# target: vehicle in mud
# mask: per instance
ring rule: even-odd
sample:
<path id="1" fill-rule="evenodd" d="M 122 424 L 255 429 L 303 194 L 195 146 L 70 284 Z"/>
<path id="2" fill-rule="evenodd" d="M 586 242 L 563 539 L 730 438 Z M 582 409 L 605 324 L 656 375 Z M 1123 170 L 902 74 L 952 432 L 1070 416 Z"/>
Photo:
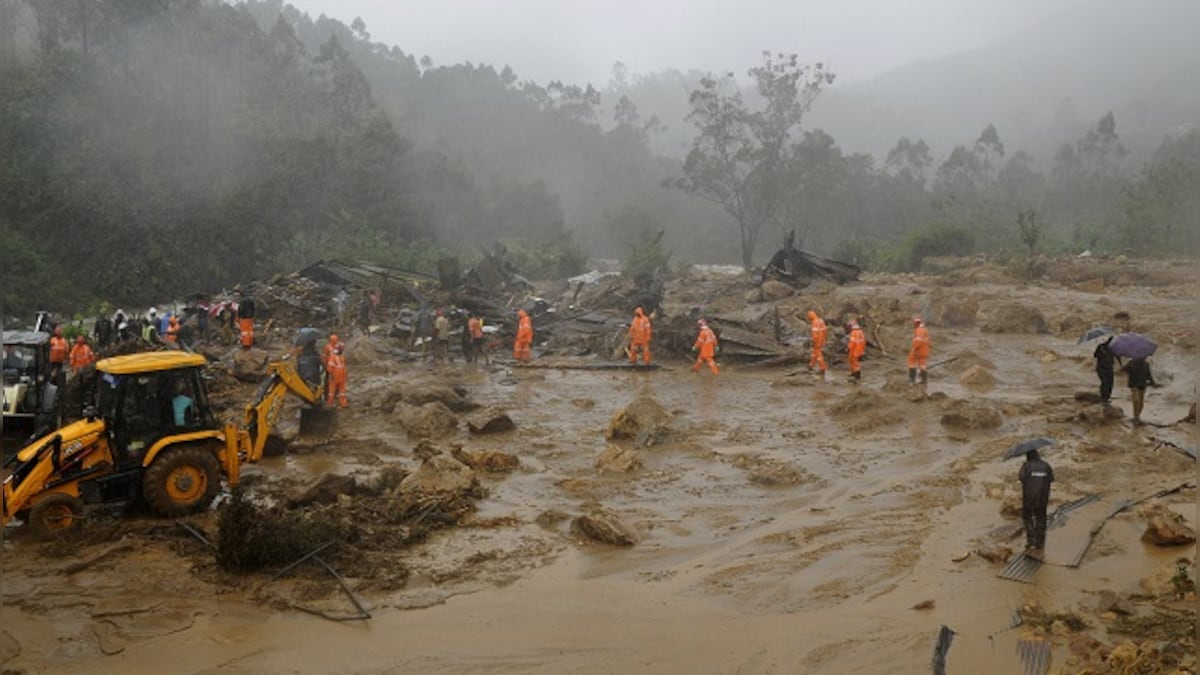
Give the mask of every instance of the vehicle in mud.
<path id="1" fill-rule="evenodd" d="M 242 425 L 218 424 L 210 405 L 202 372 L 206 361 L 202 355 L 171 351 L 132 354 L 105 359 L 97 362 L 96 406 L 80 419 L 43 436 L 17 453 L 11 473 L 4 480 L 2 490 L 2 522 L 20 516 L 39 537 L 63 533 L 81 522 L 84 503 L 112 503 L 143 499 L 154 513 L 171 518 L 205 509 L 219 492 L 222 475 L 232 487 L 238 484 L 241 463 L 256 463 L 268 448 L 270 436 L 288 393 L 296 395 L 311 407 L 302 413 L 301 433 L 328 425 L 330 411 L 321 408 L 322 388 L 305 382 L 290 361 L 272 362 L 254 401 L 247 405 Z"/>
<path id="2" fill-rule="evenodd" d="M 50 377 L 49 348 L 50 334 L 45 331 L 3 331 L 3 447 L 6 452 L 21 447 L 34 435 L 39 435 L 57 426 L 58 388 Z"/>

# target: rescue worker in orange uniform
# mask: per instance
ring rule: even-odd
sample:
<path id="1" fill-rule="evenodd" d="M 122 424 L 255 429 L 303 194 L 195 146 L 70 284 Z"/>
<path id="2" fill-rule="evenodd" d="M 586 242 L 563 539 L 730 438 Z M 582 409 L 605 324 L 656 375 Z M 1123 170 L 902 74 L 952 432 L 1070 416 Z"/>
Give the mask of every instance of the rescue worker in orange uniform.
<path id="1" fill-rule="evenodd" d="M 466 332 L 468 337 L 469 351 L 470 356 L 467 361 L 474 362 L 481 356 L 484 358 L 485 363 L 490 363 L 488 355 L 485 349 L 485 334 L 483 328 L 483 321 L 479 316 L 471 315 L 468 319 Z"/>
<path id="2" fill-rule="evenodd" d="M 514 359 L 525 362 L 532 362 L 532 357 L 531 345 L 533 340 L 533 329 L 531 320 L 525 310 L 521 309 L 518 312 L 518 327 L 514 344 Z"/>
<path id="3" fill-rule="evenodd" d="M 922 318 L 918 316 L 913 318 L 914 326 L 914 331 L 907 363 L 910 385 L 914 385 L 919 382 L 923 385 L 926 381 L 926 368 L 931 349 L 931 344 L 929 335 Z"/>
<path id="4" fill-rule="evenodd" d="M 811 330 L 812 353 L 808 367 L 811 371 L 814 367 L 818 368 L 821 378 L 824 379 L 827 368 L 823 353 L 827 337 L 827 326 L 823 319 L 814 311 L 810 310 L 807 315 Z"/>
<path id="5" fill-rule="evenodd" d="M 340 342 L 334 342 L 335 336 L 331 336 L 330 342 L 326 347 L 325 367 L 328 377 L 328 388 L 326 398 L 327 405 L 332 406 L 336 397 L 340 408 L 347 408 L 348 404 L 346 391 L 347 385 L 347 372 L 344 351 L 344 345 Z"/>
<path id="6" fill-rule="evenodd" d="M 700 319 L 698 323 L 699 333 L 692 349 L 698 352 L 697 358 L 692 368 L 692 372 L 698 372 L 702 364 L 707 364 L 713 374 L 719 374 L 719 368 L 715 362 L 714 357 L 718 348 L 718 340 L 715 334 L 704 319 Z"/>
<path id="7" fill-rule="evenodd" d="M 340 341 L 340 338 L 335 334 L 331 334 L 327 343 L 322 351 L 322 362 L 328 362 L 329 359 L 335 348 L 343 347 L 344 348 Z"/>
<path id="8" fill-rule="evenodd" d="M 850 371 L 850 378 L 857 382 L 861 380 L 861 369 L 860 360 L 865 353 L 866 349 L 866 340 L 865 335 L 857 321 L 851 321 L 848 345 L 848 356 Z"/>
<path id="9" fill-rule="evenodd" d="M 173 314 L 171 314 L 168 319 L 168 323 L 165 337 L 165 341 L 170 345 L 176 345 L 178 341 L 178 336 L 180 325 L 178 318 Z"/>
<path id="10" fill-rule="evenodd" d="M 71 349 L 69 356 L 70 367 L 73 373 L 78 373 L 91 363 L 95 362 L 96 358 L 95 354 L 83 335 L 77 336 L 75 345 Z"/>
<path id="11" fill-rule="evenodd" d="M 67 341 L 63 335 L 61 327 L 55 327 L 49 341 L 49 361 L 51 368 L 50 376 L 52 381 L 61 386 L 64 379 L 65 371 L 69 354 L 69 346 Z"/>
<path id="12" fill-rule="evenodd" d="M 254 344 L 254 319 L 256 312 L 256 305 L 254 299 L 250 297 L 241 297 L 240 292 L 236 308 L 236 321 L 239 328 L 239 338 L 240 344 L 243 349 L 250 349 Z"/>
<path id="13" fill-rule="evenodd" d="M 651 361 L 651 354 L 649 348 L 652 332 L 652 325 L 650 319 L 645 314 L 643 308 L 639 306 L 635 310 L 635 315 L 630 326 L 628 333 L 630 341 L 630 349 L 629 353 L 630 363 L 637 364 L 640 350 L 644 365 L 649 365 Z"/>

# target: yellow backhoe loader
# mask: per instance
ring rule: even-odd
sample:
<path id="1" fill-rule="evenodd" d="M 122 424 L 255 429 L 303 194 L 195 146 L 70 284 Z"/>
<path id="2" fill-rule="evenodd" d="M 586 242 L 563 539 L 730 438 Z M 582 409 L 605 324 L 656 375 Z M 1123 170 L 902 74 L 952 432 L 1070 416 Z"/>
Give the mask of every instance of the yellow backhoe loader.
<path id="1" fill-rule="evenodd" d="M 322 386 L 305 381 L 290 360 L 272 362 L 253 402 L 247 405 L 241 425 L 217 423 L 211 410 L 202 373 L 205 357 L 173 350 L 117 356 L 97 362 L 96 409 L 87 411 L 85 418 L 56 429 L 19 451 L 11 474 L 2 482 L 2 523 L 19 518 L 40 537 L 63 533 L 80 524 L 84 504 L 143 500 L 157 515 L 172 517 L 202 511 L 219 493 L 222 475 L 231 487 L 238 485 L 241 464 L 258 462 L 268 447 L 268 440 L 289 392 L 309 405 L 302 410 L 301 433 L 329 426 L 331 411 L 322 407 Z"/>

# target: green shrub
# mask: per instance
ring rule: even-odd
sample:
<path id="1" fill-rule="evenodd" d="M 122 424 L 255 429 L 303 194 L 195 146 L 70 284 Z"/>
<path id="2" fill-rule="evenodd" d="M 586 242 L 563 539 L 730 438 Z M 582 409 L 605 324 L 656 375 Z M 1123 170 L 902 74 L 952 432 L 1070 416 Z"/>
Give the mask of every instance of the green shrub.
<path id="1" fill-rule="evenodd" d="M 972 231 L 964 226 L 941 222 L 934 222 L 908 232 L 901 243 L 896 255 L 890 262 L 895 271 L 917 271 L 925 257 L 936 256 L 965 256 L 975 253 L 975 237 Z"/>
<path id="2" fill-rule="evenodd" d="M 831 255 L 833 259 L 855 265 L 864 270 L 874 271 L 885 268 L 884 262 L 886 245 L 877 240 L 865 238 L 844 239 L 836 245 Z"/>
<path id="3" fill-rule="evenodd" d="M 508 257 L 521 275 L 533 280 L 563 278 L 577 275 L 586 271 L 587 256 L 578 246 L 566 241 L 550 243 L 537 243 L 524 240 L 507 240 L 502 242 L 508 252 Z"/>
<path id="4" fill-rule="evenodd" d="M 666 273 L 670 271 L 670 259 L 672 254 L 662 246 L 663 231 L 659 230 L 656 234 L 652 234 L 647 230 L 642 230 L 637 241 L 630 245 L 630 253 L 623 263 L 622 270 L 623 274 L 632 278 L 645 274 Z"/>

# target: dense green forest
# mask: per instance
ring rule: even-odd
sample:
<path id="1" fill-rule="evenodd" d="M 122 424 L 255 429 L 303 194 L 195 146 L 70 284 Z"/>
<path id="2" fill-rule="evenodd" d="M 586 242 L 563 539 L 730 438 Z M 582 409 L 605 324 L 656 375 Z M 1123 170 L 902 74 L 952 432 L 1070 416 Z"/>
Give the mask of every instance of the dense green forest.
<path id="1" fill-rule="evenodd" d="M 1002 128 L 978 119 L 979 132 L 938 158 L 921 138 L 899 138 L 885 157 L 843 151 L 835 138 L 807 122 L 835 84 L 834 73 L 783 55 L 768 55 L 751 73 L 630 75 L 619 70 L 604 88 L 558 82 L 539 84 L 487 64 L 436 64 L 372 40 L 367 25 L 310 18 L 277 0 L 229 4 L 215 0 L 0 0 L 0 306 L 6 315 L 23 315 L 35 307 L 75 311 L 104 299 L 123 304 L 146 303 L 287 271 L 318 258 L 359 258 L 426 270 L 443 251 L 469 256 L 496 241 L 508 241 L 534 275 L 578 271 L 588 256 L 626 257 L 644 234 L 661 230 L 677 261 L 761 263 L 784 232 L 795 230 L 804 247 L 880 269 L 913 269 L 924 255 L 982 252 L 1005 255 L 1090 250 L 1158 254 L 1194 251 L 1200 218 L 1200 133 L 1194 124 L 1163 129 L 1149 160 L 1132 165 L 1115 115 L 1102 115 L 1040 157 L 1005 144 Z M 676 156 L 662 151 L 658 102 L 686 113 L 687 143 Z"/>

